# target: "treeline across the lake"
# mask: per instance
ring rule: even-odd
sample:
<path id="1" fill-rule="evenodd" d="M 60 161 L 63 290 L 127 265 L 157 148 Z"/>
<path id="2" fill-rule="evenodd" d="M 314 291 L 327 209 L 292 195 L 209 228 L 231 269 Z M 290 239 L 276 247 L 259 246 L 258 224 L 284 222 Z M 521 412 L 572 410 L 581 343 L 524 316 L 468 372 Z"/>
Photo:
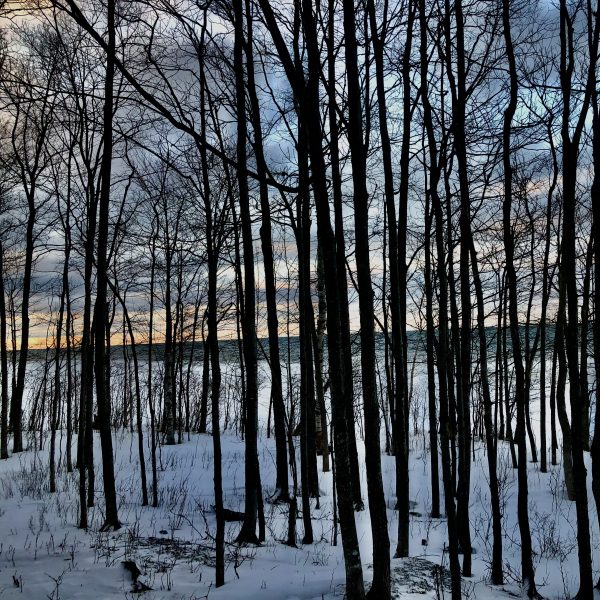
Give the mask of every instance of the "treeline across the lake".
<path id="1" fill-rule="evenodd" d="M 269 0 L 29 0 L 0 3 L 0 302 L 1 458 L 6 458 L 49 435 L 49 493 L 55 493 L 58 458 L 79 477 L 79 527 L 86 529 L 99 475 L 103 480 L 105 531 L 120 529 L 113 457 L 114 427 L 127 427 L 137 434 L 142 504 L 158 504 L 157 448 L 187 441 L 192 432 L 211 433 L 214 459 L 215 584 L 224 585 L 226 542 L 251 545 L 265 541 L 264 497 L 258 458 L 259 392 L 268 386 L 268 428 L 275 442 L 276 483 L 271 502 L 290 507 L 286 544 L 302 544 L 313 544 L 312 510 L 319 493 L 319 468 L 334 471 L 336 517 L 344 553 L 347 599 L 362 600 L 366 595 L 355 515 L 367 498 L 373 543 L 371 599 L 391 598 L 389 523 L 382 471 L 382 450 L 395 457 L 396 557 L 409 555 L 410 509 L 409 459 L 415 363 L 425 364 L 432 518 L 446 518 L 452 599 L 461 598 L 461 576 L 472 576 L 471 475 L 475 443 L 486 448 L 491 522 L 490 582 L 498 586 L 506 580 L 497 453 L 507 444 L 518 477 L 519 579 L 528 597 L 537 597 L 529 503 L 530 457 L 544 475 L 561 457 L 567 493 L 576 508 L 580 600 L 592 597 L 594 582 L 590 529 L 600 513 L 600 411 L 595 409 L 600 369 L 600 104 L 597 87 L 600 17 L 596 0 L 560 0 L 556 3 L 470 0 L 333 0 L 274 3 Z M 245 445 L 244 516 L 236 540 L 225 540 L 221 439 L 232 401 Z M 101 444 L 102 473 L 94 472 L 94 432 Z M 358 446 L 364 444 L 367 486 L 361 486 Z M 57 437 L 66 431 L 67 452 L 56 453 Z M 590 462 L 593 495 L 587 494 Z"/>

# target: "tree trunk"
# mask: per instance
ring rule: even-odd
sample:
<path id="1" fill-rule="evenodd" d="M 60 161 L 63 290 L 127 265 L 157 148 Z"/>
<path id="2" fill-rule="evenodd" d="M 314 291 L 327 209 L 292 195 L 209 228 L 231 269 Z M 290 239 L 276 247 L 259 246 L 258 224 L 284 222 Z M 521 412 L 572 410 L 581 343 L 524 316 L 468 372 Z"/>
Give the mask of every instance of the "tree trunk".
<path id="1" fill-rule="evenodd" d="M 594 366 L 596 385 L 596 392 L 595 396 L 596 404 L 594 423 L 594 434 L 590 450 L 592 478 L 592 490 L 596 508 L 597 518 L 600 525 L 600 409 L 600 388 L 597 384 L 600 380 L 600 320 L 598 316 L 600 312 L 600 109 L 598 99 L 598 89 L 594 87 L 592 97 L 593 119 L 593 153 L 594 175 L 591 192 L 592 204 L 592 228 L 594 244 L 594 275 L 593 300 L 595 317 L 593 327 Z M 595 586 L 600 590 L 600 578 Z"/>
<path id="2" fill-rule="evenodd" d="M 435 374 L 435 328 L 433 316 L 433 289 L 432 282 L 433 274 L 431 264 L 431 238 L 432 216 L 430 205 L 430 198 L 427 194 L 425 212 L 425 285 L 426 307 L 426 342 L 428 393 L 429 437 L 430 444 L 431 478 L 431 500 L 432 504 L 431 513 L 431 518 L 440 518 L 439 461 L 438 453 L 437 416 Z M 426 49 L 426 39 L 423 39 L 421 50 Z"/>
<path id="3" fill-rule="evenodd" d="M 348 384 L 341 399 L 345 415 L 347 432 L 346 441 L 350 472 L 350 485 L 355 510 L 359 511 L 364 509 L 362 498 L 355 427 L 354 398 L 352 379 L 352 362 L 348 292 L 346 272 L 346 261 L 339 140 L 339 125 L 336 111 L 337 107 L 336 90 L 333 82 L 328 88 L 328 121 L 330 132 L 329 146 L 330 150 L 331 190 L 333 197 L 334 221 L 334 238 L 331 250 L 322 245 L 322 251 L 330 258 L 335 256 L 338 287 L 337 297 L 339 304 L 338 312 L 341 340 L 343 376 Z M 327 46 L 328 80 L 332 82 L 336 81 L 335 13 L 334 0 L 328 0 L 328 25 Z M 317 78 L 317 50 L 315 47 L 315 63 L 313 76 Z M 303 0 L 304 10 L 309 10 L 310 2 Z M 314 83 L 314 96 L 318 97 L 318 83 Z M 314 159 L 311 157 L 311 167 L 314 171 Z M 308 121 L 307 126 L 310 132 L 312 122 Z M 314 117 L 319 114 L 316 105 Z M 326 288 L 328 307 L 330 301 Z M 322 153 L 322 146 L 318 146 L 318 151 Z M 331 378 L 331 361 L 330 363 L 330 380 Z M 343 476 L 341 471 L 339 477 Z"/>
<path id="4" fill-rule="evenodd" d="M 116 46 L 115 15 L 115 0 L 107 0 L 107 17 L 108 39 L 104 108 L 103 152 L 101 167 L 101 186 L 99 208 L 97 252 L 97 287 L 94 311 L 96 397 L 97 401 L 102 457 L 105 509 L 105 520 L 102 530 L 118 530 L 121 526 L 118 518 L 110 416 L 111 411 L 109 395 L 106 384 L 105 374 L 106 352 L 106 335 L 105 326 L 108 317 L 107 308 L 107 254 L 110 202 L 110 193 L 113 141 L 112 131 L 115 58 Z"/>
<path id="5" fill-rule="evenodd" d="M 0 459 L 7 459 L 9 455 L 8 452 L 8 416 L 9 406 L 8 383 L 8 363 L 7 340 L 7 320 L 5 296 L 4 275 L 4 250 L 1 238 L 0 241 L 0 366 L 1 388 L 1 400 L 0 451 Z"/>
<path id="6" fill-rule="evenodd" d="M 345 58 L 348 92 L 348 139 L 350 148 L 352 171 L 354 209 L 355 255 L 359 294 L 361 357 L 361 370 L 365 431 L 365 458 L 373 550 L 373 582 L 368 596 L 375 599 L 390 599 L 390 557 L 386 507 L 382 481 L 379 414 L 375 359 L 374 313 L 369 244 L 369 206 L 366 173 L 366 149 L 363 142 L 362 121 L 362 107 L 357 52 L 355 8 L 353 0 L 343 0 L 345 46 Z M 403 491 L 408 496 L 408 467 L 402 463 Z M 403 540 L 399 540 L 398 550 L 399 556 L 406 556 L 408 548 L 404 547 Z M 397 448 L 407 450 L 406 439 L 404 435 L 397 443 Z M 400 520 L 402 520 L 404 506 L 400 505 Z M 399 534 L 405 530 L 399 525 Z M 405 457 L 404 453 L 400 452 L 398 457 Z M 380 106 L 380 114 L 384 108 Z"/>
<path id="7" fill-rule="evenodd" d="M 70 249 L 66 245 L 61 284 L 62 286 L 59 303 L 59 311 L 58 320 L 56 328 L 55 346 L 55 365 L 53 398 L 51 402 L 50 421 L 49 491 L 52 493 L 56 492 L 56 433 L 60 412 L 61 384 L 61 356 L 62 334 L 64 320 L 66 291 L 69 284 L 68 278 Z"/>
<path id="8" fill-rule="evenodd" d="M 391 145 L 387 122 L 387 104 L 385 90 L 385 78 L 384 49 L 387 26 L 387 14 L 384 14 L 381 34 L 379 34 L 374 0 L 368 0 L 367 7 L 370 19 L 371 34 L 375 63 L 379 125 L 384 173 L 385 208 L 388 225 L 389 247 L 390 303 L 392 327 L 392 349 L 396 386 L 393 404 L 395 411 L 394 419 L 396 466 L 396 487 L 398 518 L 398 541 L 396 549 L 396 557 L 407 557 L 409 552 L 409 503 L 410 493 L 408 467 L 408 435 L 406 429 L 408 405 L 406 379 L 405 332 L 405 301 L 401 297 L 401 287 L 406 287 L 406 231 L 408 184 L 408 141 L 410 137 L 410 78 L 404 84 L 404 135 L 402 148 L 401 169 L 401 199 L 400 224 L 397 223 L 396 215 Z M 415 11 L 412 1 L 409 6 L 407 33 L 403 65 L 403 79 L 407 76 L 412 45 L 412 34 Z M 357 216 L 357 220 L 363 221 L 365 213 Z M 366 186 L 362 193 L 366 194 Z"/>
<path id="9" fill-rule="evenodd" d="M 260 233 L 263 256 L 264 279 L 267 310 L 267 321 L 271 378 L 271 399 L 273 406 L 276 452 L 276 491 L 274 500 L 289 501 L 289 491 L 285 421 L 285 407 L 283 398 L 279 343 L 279 324 L 277 312 L 277 297 L 274 264 L 271 217 L 268 189 L 266 181 L 267 167 L 264 154 L 262 128 L 258 98 L 255 83 L 252 31 L 253 26 L 250 5 L 250 0 L 246 0 L 247 41 L 246 52 L 248 86 L 248 93 L 252 110 L 251 114 L 254 136 L 254 146 L 257 170 L 260 180 L 259 188 L 261 212 L 261 224 Z"/>
<path id="10" fill-rule="evenodd" d="M 218 237 L 213 219 L 215 212 L 212 206 L 212 198 L 206 149 L 203 144 L 200 149 L 200 155 L 202 171 L 202 185 L 206 225 L 208 284 L 207 311 L 208 343 L 204 343 L 204 357 L 210 356 L 212 376 L 211 381 L 211 423 L 213 446 L 213 479 L 215 502 L 216 524 L 215 547 L 216 552 L 215 569 L 215 578 L 216 588 L 225 584 L 225 528 L 222 480 L 222 459 L 220 433 L 220 407 L 221 375 L 218 334 L 218 308 L 217 285 L 219 258 L 215 242 Z M 202 42 L 199 57 L 200 85 L 200 119 L 202 138 L 206 139 L 207 121 L 206 123 L 207 103 L 206 96 L 208 92 L 205 78 L 204 51 L 204 37 L 206 30 L 207 11 L 203 15 Z"/>
<path id="11" fill-rule="evenodd" d="M 140 479 L 142 495 L 142 506 L 148 506 L 148 496 L 143 434 L 141 398 L 140 373 L 136 342 L 133 326 L 130 317 L 126 304 L 126 297 L 120 295 L 117 288 L 109 280 L 109 284 L 114 295 L 121 303 L 124 318 L 131 349 L 134 368 L 135 395 L 136 401 L 136 421 L 138 445 L 138 453 L 140 465 Z"/>
<path id="12" fill-rule="evenodd" d="M 147 384 L 151 429 L 151 454 L 152 476 L 152 508 L 158 507 L 158 482 L 156 453 L 157 449 L 157 439 L 155 405 L 153 394 L 153 359 L 154 305 L 154 295 L 156 264 L 156 237 L 154 233 L 155 220 L 152 225 L 151 245 L 150 290 L 149 314 L 148 363 L 148 379 Z"/>
<path id="13" fill-rule="evenodd" d="M 411 0 L 407 6 L 407 19 L 405 44 L 403 49 L 401 66 L 403 91 L 402 100 L 402 138 L 400 159 L 399 206 L 398 231 L 398 277 L 400 286 L 405 289 L 407 278 L 407 245 L 410 169 L 411 127 L 413 108 L 411 97 L 412 82 L 411 77 L 411 69 L 413 65 L 412 51 L 414 22 L 416 14 L 416 3 Z M 405 436 L 405 456 L 401 456 L 400 464 L 397 464 L 396 485 L 407 488 L 401 492 L 401 496 L 406 495 L 406 498 L 398 497 L 402 504 L 399 508 L 399 542 L 397 550 L 402 550 L 401 556 L 408 556 L 408 535 L 409 485 L 408 472 L 409 422 L 410 400 L 408 393 L 408 364 L 406 292 L 399 295 L 400 306 L 401 352 L 402 372 L 396 370 L 396 388 L 400 393 L 397 400 L 405 405 L 396 412 L 396 419 L 400 425 L 399 420 L 404 416 L 404 423 L 397 433 Z"/>
<path id="14" fill-rule="evenodd" d="M 577 532 L 579 567 L 579 598 L 589 598 L 593 595 L 592 565 L 587 488 L 587 474 L 583 456 L 582 431 L 582 415 L 585 405 L 579 370 L 579 318 L 576 259 L 576 185 L 578 174 L 578 159 L 580 142 L 592 92 L 596 86 L 597 76 L 596 70 L 600 31 L 600 18 L 597 12 L 588 15 L 590 64 L 587 76 L 586 91 L 575 128 L 571 134 L 573 118 L 571 111 L 572 64 L 576 59 L 573 38 L 573 20 L 565 0 L 560 1 L 560 77 L 563 105 L 561 136 L 563 148 L 562 176 L 563 184 L 563 212 L 560 267 L 559 272 L 560 289 L 564 291 L 566 302 L 565 327 L 565 344 L 569 381 L 569 396 L 571 412 L 571 431 L 573 475 L 577 520 Z"/>
<path id="15" fill-rule="evenodd" d="M 243 0 L 234 0 L 233 5 L 235 32 L 234 57 L 237 119 L 237 135 L 238 187 L 243 249 L 244 281 L 243 348 L 246 378 L 245 413 L 245 508 L 243 525 L 236 539 L 237 543 L 245 543 L 258 544 L 256 530 L 258 514 L 258 465 L 257 442 L 258 427 L 257 348 L 255 314 L 255 285 L 253 240 L 249 193 L 246 173 L 247 163 L 246 145 L 247 137 L 247 126 L 245 100 L 245 69 L 243 56 L 244 36 L 244 17 Z"/>
<path id="16" fill-rule="evenodd" d="M 502 552 L 502 528 L 501 524 L 502 508 L 500 503 L 499 486 L 497 472 L 497 455 L 492 417 L 492 402 L 488 374 L 488 361 L 485 316 L 485 304 L 476 251 L 472 239 L 470 249 L 477 308 L 477 326 L 479 338 L 479 354 L 481 382 L 488 466 L 490 495 L 492 514 L 492 531 L 493 535 L 492 550 L 491 581 L 495 585 L 501 585 L 503 581 Z"/>
<path id="17" fill-rule="evenodd" d="M 30 319 L 29 313 L 34 245 L 34 228 L 37 216 L 33 189 L 27 194 L 29 208 L 26 232 L 25 262 L 23 276 L 22 302 L 21 309 L 21 337 L 16 384 L 11 397 L 11 426 L 13 434 L 13 452 L 23 452 L 22 425 L 22 409 L 26 370 L 28 360 Z"/>
<path id="18" fill-rule="evenodd" d="M 210 382 L 210 342 L 204 334 L 204 323 L 203 326 L 202 332 L 203 336 L 203 360 L 202 383 L 201 393 L 200 416 L 199 433 L 206 433 L 208 414 L 208 397 Z"/>
<path id="19" fill-rule="evenodd" d="M 327 307 L 325 291 L 323 256 L 319 246 L 317 253 L 317 276 L 318 310 L 317 322 L 312 331 L 313 339 L 313 350 L 315 369 L 315 385 L 317 401 L 316 433 L 317 441 L 317 451 L 322 454 L 322 469 L 324 473 L 330 471 L 330 458 L 327 416 L 325 400 L 324 367 L 324 335 L 326 327 L 326 319 Z"/>
<path id="20" fill-rule="evenodd" d="M 550 283 L 549 264 L 552 220 L 552 201 L 558 178 L 558 166 L 552 131 L 552 121 L 548 125 L 548 137 L 551 148 L 553 167 L 553 178 L 547 196 L 545 235 L 545 244 L 543 264 L 542 301 L 540 319 L 540 405 L 540 448 L 541 460 L 540 469 L 542 473 L 547 473 L 547 442 L 546 411 L 546 362 L 547 340 L 547 310 L 550 294 Z"/>
<path id="21" fill-rule="evenodd" d="M 310 456 L 314 454 L 315 448 L 309 445 L 309 431 L 314 428 L 314 417 L 311 424 L 310 414 L 314 414 L 314 388 L 312 374 L 309 363 L 312 359 L 311 350 L 311 331 L 312 311 L 308 310 L 311 303 L 310 284 L 310 209 L 308 157 L 304 149 L 307 148 L 305 126 L 299 122 L 298 145 L 299 190 L 297 204 L 297 226 L 296 230 L 298 262 L 299 321 L 300 369 L 300 460 L 302 513 L 304 529 L 303 544 L 313 544 L 313 534 L 310 507 Z"/>
<path id="22" fill-rule="evenodd" d="M 448 388 L 452 380 L 451 365 L 449 360 L 450 346 L 448 327 L 448 278 L 446 270 L 446 257 L 443 207 L 438 191 L 441 177 L 441 169 L 438 157 L 438 148 L 434 130 L 433 117 L 428 90 L 428 62 L 425 58 L 427 45 L 427 29 L 426 0 L 420 0 L 418 5 L 421 40 L 421 95 L 423 106 L 423 120 L 426 131 L 429 150 L 429 184 L 427 192 L 430 197 L 435 219 L 436 264 L 439 290 L 439 325 L 437 363 L 438 364 L 439 414 L 440 439 L 445 508 L 447 521 L 449 557 L 451 577 L 451 588 L 452 600 L 461 600 L 461 586 L 460 565 L 458 557 L 458 536 L 451 461 L 450 442 L 451 430 L 449 412 L 449 399 Z"/>
<path id="23" fill-rule="evenodd" d="M 518 79 L 511 32 L 510 9 L 510 0 L 503 0 L 502 9 L 503 28 L 510 76 L 510 101 L 504 112 L 503 141 L 504 194 L 503 211 L 503 232 L 505 252 L 508 300 L 508 307 L 515 374 L 515 398 L 517 414 L 516 439 L 518 446 L 518 497 L 517 502 L 518 520 L 521 538 L 521 572 L 522 582 L 528 596 L 533 597 L 537 595 L 533 562 L 531 535 L 529 522 L 528 509 L 527 456 L 525 415 L 525 382 L 518 317 L 517 278 L 514 261 L 514 239 L 512 231 L 512 194 L 513 170 L 511 162 L 511 125 L 517 108 L 518 92 Z"/>
<path id="24" fill-rule="evenodd" d="M 454 5 L 455 18 L 456 76 L 453 74 L 450 5 L 446 1 L 445 22 L 447 73 L 449 79 L 452 102 L 452 128 L 458 169 L 460 205 L 459 224 L 460 231 L 459 244 L 460 297 L 461 320 L 457 342 L 458 377 L 457 414 L 459 454 L 458 459 L 457 518 L 461 524 L 459 531 L 461 548 L 463 553 L 463 576 L 471 577 L 472 555 L 469 515 L 471 443 L 470 395 L 471 381 L 471 301 L 469 256 L 472 237 L 471 228 L 471 211 L 468 172 L 465 111 L 467 102 L 463 4 L 458 0 Z"/>
<path id="25" fill-rule="evenodd" d="M 165 443 L 168 445 L 175 445 L 175 425 L 174 368 L 173 329 L 171 289 L 172 267 L 172 250 L 168 231 L 170 226 L 166 208 L 165 209 L 165 221 L 166 239 L 165 262 L 166 266 L 165 283 L 165 327 L 164 360 L 163 400 L 162 431 L 165 436 Z M 164 203 L 168 200 L 162 199 Z"/>
<path id="26" fill-rule="evenodd" d="M 581 408 L 581 443 L 583 451 L 590 451 L 590 403 L 588 375 L 589 344 L 590 296 L 591 276 L 593 257 L 594 232 L 592 232 L 588 244 L 588 248 L 586 254 L 585 270 L 582 295 L 583 295 L 583 300 L 581 311 L 581 324 L 580 328 L 581 332 L 580 353 L 581 353 L 580 366 Z"/>

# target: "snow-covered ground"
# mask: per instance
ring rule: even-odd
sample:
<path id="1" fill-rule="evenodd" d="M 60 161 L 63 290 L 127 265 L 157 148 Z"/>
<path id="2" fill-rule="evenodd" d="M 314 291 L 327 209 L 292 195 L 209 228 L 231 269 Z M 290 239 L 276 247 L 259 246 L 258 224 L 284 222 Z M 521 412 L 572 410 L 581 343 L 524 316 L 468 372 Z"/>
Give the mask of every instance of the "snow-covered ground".
<path id="1" fill-rule="evenodd" d="M 159 508 L 141 507 L 137 438 L 126 431 L 114 433 L 115 463 L 120 518 L 124 527 L 118 532 L 100 533 L 103 506 L 99 443 L 96 439 L 97 484 L 96 507 L 90 510 L 91 527 L 87 533 L 78 529 L 78 473 L 67 473 L 61 460 L 57 494 L 48 493 L 48 442 L 41 451 L 30 450 L 0 462 L 0 598 L 39 599 L 137 598 L 121 561 L 134 560 L 143 573 L 139 578 L 153 590 L 143 593 L 148 600 L 250 599 L 275 600 L 344 598 L 344 575 L 341 540 L 333 547 L 332 473 L 320 473 L 320 509 L 311 500 L 315 544 L 301 546 L 302 520 L 298 518 L 298 550 L 282 544 L 287 532 L 287 505 L 265 504 L 267 540 L 263 546 L 242 548 L 232 544 L 240 524 L 226 523 L 226 586 L 214 589 L 212 443 L 210 435 L 193 435 L 181 445 L 161 448 L 159 459 Z M 575 505 L 566 499 L 561 466 L 551 467 L 548 474 L 540 474 L 538 465 L 529 464 L 530 516 L 535 554 L 536 577 L 540 593 L 547 598 L 564 598 L 576 593 L 578 579 Z M 488 584 L 488 566 L 491 548 L 491 517 L 487 487 L 487 465 L 483 443 L 475 442 L 471 495 L 471 526 L 475 551 L 472 578 L 463 580 L 464 598 L 493 599 L 521 593 L 518 582 L 520 558 L 519 535 L 516 514 L 517 484 L 505 442 L 499 442 L 499 473 L 503 506 L 504 550 L 506 585 L 496 589 Z M 399 598 L 440 598 L 450 596 L 442 589 L 444 576 L 433 565 L 447 565 L 445 520 L 430 519 L 429 451 L 426 445 L 427 431 L 413 435 L 410 461 L 412 502 L 410 560 L 392 559 L 395 595 Z M 243 511 L 244 465 L 244 443 L 230 433 L 222 436 L 225 507 Z M 395 511 L 394 458 L 382 456 L 392 554 L 395 546 L 397 522 Z M 259 448 L 264 497 L 274 491 L 274 441 L 266 438 L 262 427 Z M 366 581 L 371 578 L 372 543 L 368 509 L 356 514 Z M 593 502 L 589 502 L 595 579 L 600 572 L 600 534 Z M 65 440 L 62 434 L 59 448 L 64 459 Z M 363 469 L 363 495 L 366 503 L 366 483 Z M 262 398 L 263 407 L 269 390 L 266 386 Z M 151 481 L 149 459 L 146 470 Z"/>

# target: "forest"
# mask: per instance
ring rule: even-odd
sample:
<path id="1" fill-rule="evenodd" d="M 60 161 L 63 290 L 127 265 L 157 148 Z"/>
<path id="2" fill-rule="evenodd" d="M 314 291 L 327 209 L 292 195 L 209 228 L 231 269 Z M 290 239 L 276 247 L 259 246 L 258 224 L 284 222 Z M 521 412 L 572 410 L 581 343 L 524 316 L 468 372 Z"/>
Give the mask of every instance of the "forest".
<path id="1" fill-rule="evenodd" d="M 600 6 L 593 0 L 5 0 L 0 5 L 0 598 L 122 598 L 388 600 L 395 598 L 600 598 L 600 318 L 600 27 Z"/>

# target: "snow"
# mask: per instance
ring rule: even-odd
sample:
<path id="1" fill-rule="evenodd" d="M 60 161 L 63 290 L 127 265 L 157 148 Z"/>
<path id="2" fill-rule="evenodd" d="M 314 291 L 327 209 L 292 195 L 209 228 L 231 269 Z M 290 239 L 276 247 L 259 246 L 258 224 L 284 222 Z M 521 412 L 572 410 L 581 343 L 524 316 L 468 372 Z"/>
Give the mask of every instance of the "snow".
<path id="1" fill-rule="evenodd" d="M 65 433 L 59 433 L 61 459 L 55 495 L 48 492 L 48 439 L 41 450 L 33 448 L 33 439 L 28 440 L 29 450 L 0 462 L 0 598 L 30 600 L 137 598 L 130 575 L 122 566 L 122 561 L 134 560 L 142 572 L 138 580 L 153 588 L 142 596 L 148 600 L 169 599 L 329 600 L 343 597 L 345 576 L 340 537 L 337 546 L 332 546 L 332 474 L 319 472 L 320 510 L 311 500 L 315 544 L 301 546 L 302 519 L 297 519 L 298 549 L 283 545 L 287 530 L 287 505 L 265 504 L 267 540 L 262 547 L 238 547 L 232 543 L 241 524 L 226 523 L 226 586 L 214 588 L 212 442 L 210 435 L 193 434 L 180 445 L 161 447 L 159 458 L 159 508 L 141 507 L 136 434 L 120 431 L 114 433 L 115 465 L 120 518 L 124 526 L 118 532 L 100 533 L 103 505 L 99 439 L 95 439 L 96 481 L 95 507 L 90 510 L 90 531 L 78 530 L 78 472 L 67 473 L 64 465 Z M 576 594 L 578 577 L 575 505 L 566 499 L 561 464 L 542 474 L 537 464 L 529 463 L 530 512 L 537 586 L 544 598 L 564 598 Z M 520 549 L 516 510 L 517 492 L 516 473 L 511 466 L 507 443 L 499 442 L 499 471 L 503 508 L 504 550 L 506 584 L 498 588 L 487 583 L 491 546 L 491 516 L 487 486 L 487 464 L 483 442 L 475 440 L 471 493 L 471 524 L 474 550 L 472 578 L 463 580 L 464 597 L 486 600 L 521 595 L 519 579 Z M 436 565 L 447 566 L 445 519 L 430 519 L 428 431 L 412 431 L 410 462 L 411 498 L 410 559 L 392 559 L 394 593 L 397 598 L 443 598 L 444 573 Z M 224 498 L 227 509 L 243 510 L 244 470 L 244 442 L 229 432 L 222 436 Z M 264 498 L 275 491 L 275 440 L 266 438 L 263 418 L 259 448 Z M 396 541 L 394 457 L 382 456 L 392 554 Z M 371 578 L 372 543 L 368 509 L 355 514 L 366 581 Z M 600 571 L 600 533 L 590 490 L 590 514 L 595 581 Z M 359 444 L 363 483 L 363 497 L 367 505 L 363 445 Z M 267 381 L 262 387 L 261 416 L 266 417 Z M 147 475 L 151 482 L 149 453 L 147 449 Z M 420 427 L 427 422 L 416 418 Z"/>

